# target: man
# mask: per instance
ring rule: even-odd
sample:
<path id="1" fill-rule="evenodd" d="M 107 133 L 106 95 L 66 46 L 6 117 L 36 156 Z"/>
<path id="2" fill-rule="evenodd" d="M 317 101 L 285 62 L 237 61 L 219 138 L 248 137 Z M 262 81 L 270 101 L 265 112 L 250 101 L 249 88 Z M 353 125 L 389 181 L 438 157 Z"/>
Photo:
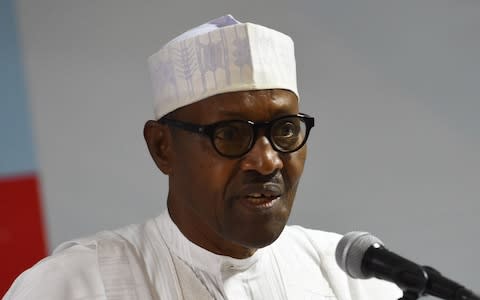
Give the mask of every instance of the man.
<path id="1" fill-rule="evenodd" d="M 113 231 L 105 231 L 91 237 L 66 243 L 57 248 L 54 253 L 20 276 L 6 295 L 6 299 L 287 299 L 392 300 L 401 297 L 400 291 L 391 285 L 374 280 L 364 281 L 350 279 L 336 266 L 334 254 L 339 235 L 311 230 L 296 226 L 286 226 L 306 157 L 306 142 L 314 123 L 313 118 L 299 111 L 293 43 L 288 36 L 263 26 L 239 22 L 230 16 L 224 16 L 184 33 L 166 45 L 149 59 L 155 94 L 155 120 L 145 123 L 144 135 L 151 155 L 158 168 L 169 177 L 168 209 L 158 217 L 141 225 L 133 225 Z"/>

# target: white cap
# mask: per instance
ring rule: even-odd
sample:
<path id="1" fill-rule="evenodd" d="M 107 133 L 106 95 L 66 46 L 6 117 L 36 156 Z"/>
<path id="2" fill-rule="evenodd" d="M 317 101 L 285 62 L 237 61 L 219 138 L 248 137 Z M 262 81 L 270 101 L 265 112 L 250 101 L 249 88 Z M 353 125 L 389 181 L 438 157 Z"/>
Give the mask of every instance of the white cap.
<path id="1" fill-rule="evenodd" d="M 217 94 L 238 91 L 269 89 L 288 89 L 298 95 L 296 77 L 296 70 L 293 41 L 289 36 L 263 26 L 250 23 L 240 23 L 229 14 L 211 21 L 188 31 L 169 42 L 156 53 L 149 58 L 149 64 L 154 93 L 154 112 L 157 119 L 179 108 Z"/>

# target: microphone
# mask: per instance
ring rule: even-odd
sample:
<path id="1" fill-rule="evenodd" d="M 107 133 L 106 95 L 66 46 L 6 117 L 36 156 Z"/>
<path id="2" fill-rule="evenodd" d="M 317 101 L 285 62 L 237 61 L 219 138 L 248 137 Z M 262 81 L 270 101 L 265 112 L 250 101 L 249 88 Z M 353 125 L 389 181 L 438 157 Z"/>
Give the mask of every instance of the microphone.
<path id="1" fill-rule="evenodd" d="M 347 273 L 351 278 L 365 279 L 374 277 L 394 283 L 406 293 L 418 296 L 429 295 L 448 300 L 480 300 L 480 297 L 459 284 L 445 277 L 439 271 L 427 266 L 421 266 L 386 249 L 380 239 L 366 232 L 349 232 L 338 243 L 335 254 L 336 260 L 341 269 Z"/>

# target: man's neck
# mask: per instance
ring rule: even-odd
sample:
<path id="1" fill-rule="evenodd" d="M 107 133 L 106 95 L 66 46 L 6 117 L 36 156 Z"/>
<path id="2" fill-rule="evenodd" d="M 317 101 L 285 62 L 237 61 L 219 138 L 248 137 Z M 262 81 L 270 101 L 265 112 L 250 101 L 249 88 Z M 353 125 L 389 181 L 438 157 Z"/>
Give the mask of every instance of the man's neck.
<path id="1" fill-rule="evenodd" d="M 193 243 L 213 253 L 234 258 L 241 259 L 250 257 L 258 250 L 254 248 L 248 248 L 223 239 L 218 233 L 214 231 L 210 225 L 201 220 L 195 214 L 188 214 L 189 210 L 188 208 L 177 209 L 170 199 L 167 203 L 168 212 L 172 220 L 184 236 Z"/>

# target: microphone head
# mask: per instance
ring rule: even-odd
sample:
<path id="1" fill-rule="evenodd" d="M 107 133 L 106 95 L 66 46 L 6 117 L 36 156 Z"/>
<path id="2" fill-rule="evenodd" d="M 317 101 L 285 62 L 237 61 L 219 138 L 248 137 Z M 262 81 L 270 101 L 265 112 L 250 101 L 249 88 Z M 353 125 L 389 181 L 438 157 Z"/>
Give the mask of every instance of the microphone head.
<path id="1" fill-rule="evenodd" d="M 338 266 L 351 277 L 361 279 L 366 279 L 372 277 L 365 275 L 362 271 L 362 261 L 366 251 L 373 245 L 377 243 L 383 246 L 383 242 L 381 240 L 367 232 L 362 232 L 355 231 L 345 234 L 344 236 L 339 242 L 336 248 L 335 255 Z"/>

